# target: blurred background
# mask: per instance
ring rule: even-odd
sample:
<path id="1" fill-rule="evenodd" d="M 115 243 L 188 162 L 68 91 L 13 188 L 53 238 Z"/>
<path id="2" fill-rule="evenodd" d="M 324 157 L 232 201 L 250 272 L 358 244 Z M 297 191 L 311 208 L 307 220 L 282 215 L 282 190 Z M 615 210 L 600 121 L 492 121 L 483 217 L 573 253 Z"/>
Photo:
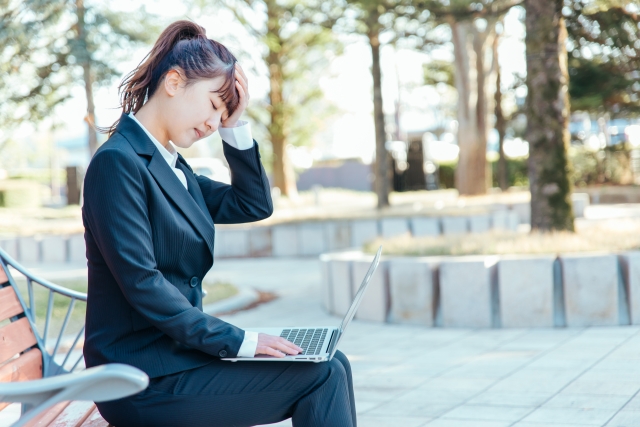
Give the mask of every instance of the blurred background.
<path id="1" fill-rule="evenodd" d="M 190 19 L 206 28 L 208 36 L 228 46 L 249 76 L 251 102 L 244 118 L 249 121 L 271 183 L 275 209 L 272 217 L 254 224 L 216 226 L 215 266 L 203 280 L 205 311 L 239 326 L 336 323 L 346 311 L 378 245 L 384 245 L 384 256 L 360 307 L 351 333 L 340 345 L 353 363 L 358 409 L 363 426 L 476 426 L 640 425 L 640 61 L 640 0 L 137 0 L 0 0 L 0 248 L 32 271 L 65 287 L 86 292 L 87 272 L 81 212 L 82 181 L 93 154 L 107 138 L 95 129 L 110 126 L 120 115 L 118 84 L 143 60 L 164 27 L 177 19 Z M 218 133 L 181 151 L 195 172 L 219 181 L 231 182 Z M 84 307 L 74 312 L 68 331 L 80 331 L 85 320 Z M 48 295 L 44 290 L 35 299 L 42 318 Z M 55 300 L 54 314 L 60 324 L 64 306 Z"/>
<path id="2" fill-rule="evenodd" d="M 484 194 L 492 204 L 501 193 L 501 203 L 530 202 L 533 210 L 522 222 L 543 230 L 574 230 L 571 192 L 587 194 L 588 203 L 640 202 L 636 186 L 640 182 L 639 59 L 638 1 L 628 0 L 564 0 L 543 8 L 517 0 L 329 1 L 238 0 L 230 1 L 192 1 L 2 0 L 0 37 L 0 208 L 28 209 L 16 217 L 6 212 L 2 232 L 9 233 L 28 216 L 77 218 L 80 196 L 83 176 L 93 153 L 107 138 L 95 128 L 109 126 L 120 116 L 118 83 L 142 61 L 162 29 L 173 20 L 189 18 L 206 27 L 209 37 L 226 44 L 237 57 L 250 77 L 252 101 L 245 118 L 251 122 L 272 185 L 274 198 L 287 218 L 308 215 L 316 210 L 324 216 L 353 204 L 367 210 L 376 207 L 381 214 L 401 205 L 420 213 L 445 207 L 480 203 Z M 199 173 L 222 181 L 229 179 L 218 133 L 181 152 Z M 554 22 L 555 39 L 545 36 L 546 17 Z M 542 135 L 546 142 L 532 145 L 530 140 Z"/>

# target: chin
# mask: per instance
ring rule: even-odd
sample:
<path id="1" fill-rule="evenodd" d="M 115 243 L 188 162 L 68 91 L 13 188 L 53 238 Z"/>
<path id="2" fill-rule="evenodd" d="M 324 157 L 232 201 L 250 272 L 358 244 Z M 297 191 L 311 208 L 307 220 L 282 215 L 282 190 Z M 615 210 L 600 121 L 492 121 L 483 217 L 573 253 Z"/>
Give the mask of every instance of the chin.
<path id="1" fill-rule="evenodd" d="M 178 140 L 176 141 L 172 141 L 173 144 L 177 147 L 186 149 L 191 147 L 197 140 L 192 141 L 186 140 Z"/>

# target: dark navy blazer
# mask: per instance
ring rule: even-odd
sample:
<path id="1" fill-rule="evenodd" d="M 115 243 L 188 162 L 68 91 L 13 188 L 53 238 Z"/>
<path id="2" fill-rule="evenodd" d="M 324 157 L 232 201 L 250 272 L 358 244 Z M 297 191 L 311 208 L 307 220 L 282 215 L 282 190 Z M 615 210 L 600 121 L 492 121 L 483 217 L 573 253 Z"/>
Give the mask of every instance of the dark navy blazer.
<path id="1" fill-rule="evenodd" d="M 124 113 L 115 132 L 93 157 L 85 177 L 83 215 L 88 266 L 88 294 L 84 354 L 87 367 L 116 362 L 130 364 L 143 370 L 152 378 L 186 370 L 207 364 L 215 357 L 235 357 L 245 336 L 243 330 L 202 312 L 202 296 L 201 281 L 213 264 L 214 223 L 242 223 L 268 218 L 273 210 L 267 178 L 261 163 L 257 144 L 246 150 L 238 150 L 224 143 L 224 153 L 231 169 L 232 185 L 226 185 L 195 174 L 181 155 L 175 165 L 184 172 L 188 183 L 188 192 L 140 126 Z"/>

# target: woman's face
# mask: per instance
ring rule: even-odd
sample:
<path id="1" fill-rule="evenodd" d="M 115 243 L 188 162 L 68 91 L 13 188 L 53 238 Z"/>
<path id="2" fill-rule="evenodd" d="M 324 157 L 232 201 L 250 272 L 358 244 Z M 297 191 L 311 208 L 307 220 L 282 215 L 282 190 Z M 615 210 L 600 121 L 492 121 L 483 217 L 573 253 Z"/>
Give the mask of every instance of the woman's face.
<path id="1" fill-rule="evenodd" d="M 187 85 L 177 72 L 170 70 L 165 79 L 165 89 L 168 96 L 165 100 L 162 113 L 165 123 L 163 124 L 170 140 L 178 147 L 187 148 L 200 139 L 208 137 L 217 130 L 222 120 L 226 119 L 228 114 L 225 104 L 216 91 L 225 83 L 225 77 L 221 76 L 211 79 L 202 79 Z"/>

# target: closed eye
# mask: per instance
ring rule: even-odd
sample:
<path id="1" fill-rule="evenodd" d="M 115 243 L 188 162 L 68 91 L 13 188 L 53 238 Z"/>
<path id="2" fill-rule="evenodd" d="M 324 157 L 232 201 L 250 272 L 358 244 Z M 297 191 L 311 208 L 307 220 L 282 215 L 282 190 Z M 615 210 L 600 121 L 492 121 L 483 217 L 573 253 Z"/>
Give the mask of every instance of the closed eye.
<path id="1" fill-rule="evenodd" d="M 213 108 L 213 109 L 217 111 L 217 109 L 213 102 L 211 103 Z"/>

